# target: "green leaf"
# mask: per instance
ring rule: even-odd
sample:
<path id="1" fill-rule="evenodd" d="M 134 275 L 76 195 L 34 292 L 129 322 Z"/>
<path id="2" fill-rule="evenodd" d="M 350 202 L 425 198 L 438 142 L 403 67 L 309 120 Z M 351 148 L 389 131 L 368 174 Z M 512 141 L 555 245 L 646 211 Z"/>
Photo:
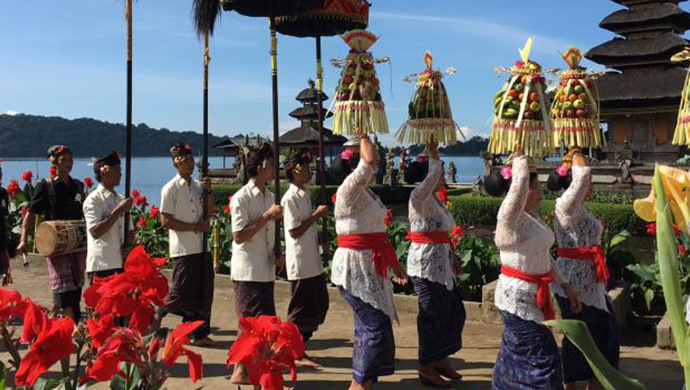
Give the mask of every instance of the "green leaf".
<path id="1" fill-rule="evenodd" d="M 631 236 L 629 232 L 627 230 L 623 230 L 611 239 L 610 243 L 609 248 L 612 248 L 627 240 Z"/>
<path id="2" fill-rule="evenodd" d="M 636 380 L 628 378 L 615 369 L 606 359 L 596 345 L 585 323 L 575 320 L 553 320 L 544 322 L 544 325 L 557 328 L 563 331 L 568 338 L 584 355 L 598 380 L 606 390 L 647 390 L 643 384 Z"/>
<path id="3" fill-rule="evenodd" d="M 655 295 L 655 293 L 653 289 L 648 289 L 644 292 L 644 296 L 647 307 L 647 310 L 651 310 L 652 303 L 654 299 Z"/>

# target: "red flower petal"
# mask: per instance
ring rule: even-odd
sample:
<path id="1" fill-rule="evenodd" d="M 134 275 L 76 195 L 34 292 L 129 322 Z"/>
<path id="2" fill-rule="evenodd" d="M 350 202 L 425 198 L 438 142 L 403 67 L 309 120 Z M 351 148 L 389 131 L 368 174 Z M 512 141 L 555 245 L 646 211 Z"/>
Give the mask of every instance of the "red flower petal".
<path id="1" fill-rule="evenodd" d="M 185 354 L 188 360 L 190 378 L 192 381 L 194 383 L 203 378 L 203 363 L 201 355 L 200 355 L 189 350 L 183 348 L 182 350 Z"/>
<path id="2" fill-rule="evenodd" d="M 36 339 L 48 324 L 48 319 L 45 310 L 31 301 L 27 301 L 27 308 L 24 316 L 24 320 L 21 338 L 20 341 L 23 343 L 29 343 Z"/>

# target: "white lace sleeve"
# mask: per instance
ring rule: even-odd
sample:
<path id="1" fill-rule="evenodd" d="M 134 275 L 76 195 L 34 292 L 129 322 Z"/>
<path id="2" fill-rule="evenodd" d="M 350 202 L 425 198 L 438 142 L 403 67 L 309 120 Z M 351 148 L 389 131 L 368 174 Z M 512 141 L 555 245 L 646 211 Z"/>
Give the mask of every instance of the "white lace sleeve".
<path id="1" fill-rule="evenodd" d="M 356 204 L 358 197 L 366 192 L 367 187 L 376 172 L 376 167 L 372 164 L 368 164 L 361 160 L 360 162 L 354 171 L 347 176 L 337 191 L 335 210 L 336 218 L 338 217 L 339 211 L 352 208 L 352 205 Z"/>
<path id="2" fill-rule="evenodd" d="M 429 171 L 425 178 L 412 192 L 410 196 L 411 201 L 416 204 L 426 201 L 434 194 L 434 191 L 439 180 L 444 173 L 444 169 L 439 159 L 429 159 Z"/>
<path id="3" fill-rule="evenodd" d="M 529 171 L 528 158 L 524 156 L 520 156 L 513 160 L 512 171 L 512 181 L 507 195 L 504 199 L 500 207 L 497 218 L 497 226 L 495 240 L 498 247 L 505 247 L 516 243 L 517 237 L 517 233 L 515 228 L 523 212 L 527 201 L 529 189 Z"/>
<path id="4" fill-rule="evenodd" d="M 570 185 L 560 198 L 559 207 L 562 212 L 567 213 L 571 212 L 584 201 L 586 195 L 589 187 L 591 167 L 572 166 L 572 181 Z"/>

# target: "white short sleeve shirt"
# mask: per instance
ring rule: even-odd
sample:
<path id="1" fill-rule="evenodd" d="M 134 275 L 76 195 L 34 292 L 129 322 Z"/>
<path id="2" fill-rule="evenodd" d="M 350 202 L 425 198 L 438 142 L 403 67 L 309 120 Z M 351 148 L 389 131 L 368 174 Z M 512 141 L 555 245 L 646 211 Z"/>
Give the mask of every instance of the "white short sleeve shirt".
<path id="1" fill-rule="evenodd" d="M 161 192 L 161 213 L 169 214 L 174 218 L 182 222 L 189 223 L 197 223 L 202 219 L 203 215 L 203 201 L 202 203 L 203 192 L 198 181 L 192 179 L 189 183 L 183 179 L 180 175 L 177 175 L 164 186 Z M 176 231 L 169 228 L 169 243 L 170 257 L 178 257 L 202 253 L 203 234 L 201 232 L 187 231 Z"/>
<path id="2" fill-rule="evenodd" d="M 275 258 L 274 254 L 275 232 L 275 221 L 270 221 L 262 227 L 250 239 L 240 244 L 234 241 L 232 246 L 231 275 L 232 279 L 236 281 L 270 282 L 275 280 Z M 232 232 L 237 232 L 241 231 L 254 221 L 258 220 L 273 204 L 275 199 L 273 193 L 266 189 L 262 193 L 252 179 L 232 196 L 231 205 Z"/>
<path id="3" fill-rule="evenodd" d="M 87 238 L 87 263 L 86 272 L 95 272 L 123 268 L 124 264 L 122 254 L 122 246 L 124 243 L 124 226 L 125 220 L 124 215 L 120 217 L 114 225 L 98 239 L 94 238 L 90 233 L 90 229 L 107 219 L 112 213 L 118 204 L 124 197 L 100 185 L 88 195 L 83 205 L 83 210 L 86 222 Z"/>
<path id="4" fill-rule="evenodd" d="M 323 273 L 323 268 L 321 262 L 318 245 L 318 238 L 316 225 L 310 226 L 303 235 L 295 239 L 290 235 L 289 231 L 299 227 L 304 222 L 311 217 L 313 210 L 309 191 L 305 189 L 301 189 L 295 185 L 291 184 L 288 190 L 281 200 L 281 204 L 284 209 L 283 219 L 285 228 L 286 260 L 286 264 L 288 280 L 296 280 L 305 279 L 317 276 Z"/>

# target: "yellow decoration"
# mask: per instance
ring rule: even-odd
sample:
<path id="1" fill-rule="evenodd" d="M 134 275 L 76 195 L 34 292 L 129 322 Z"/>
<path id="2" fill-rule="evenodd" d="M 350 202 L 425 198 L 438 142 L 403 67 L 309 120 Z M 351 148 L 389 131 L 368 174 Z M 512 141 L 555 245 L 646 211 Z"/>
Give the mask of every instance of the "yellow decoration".
<path id="1" fill-rule="evenodd" d="M 687 224 L 690 219 L 690 173 L 680 169 L 662 165 L 656 165 L 656 171 L 661 177 L 666 194 L 669 200 L 669 205 L 675 221 L 679 229 L 686 233 L 688 232 L 688 228 Z M 655 198 L 653 188 L 650 194 L 646 199 L 639 199 L 634 202 L 634 209 L 637 215 L 642 219 L 648 222 L 656 221 Z"/>
<path id="2" fill-rule="evenodd" d="M 677 122 L 673 140 L 672 143 L 675 145 L 690 145 L 690 73 L 686 78 L 682 91 L 680 107 L 679 108 Z M 685 48 L 684 50 L 671 57 L 671 61 L 675 63 L 687 62 L 690 61 L 690 48 Z"/>

